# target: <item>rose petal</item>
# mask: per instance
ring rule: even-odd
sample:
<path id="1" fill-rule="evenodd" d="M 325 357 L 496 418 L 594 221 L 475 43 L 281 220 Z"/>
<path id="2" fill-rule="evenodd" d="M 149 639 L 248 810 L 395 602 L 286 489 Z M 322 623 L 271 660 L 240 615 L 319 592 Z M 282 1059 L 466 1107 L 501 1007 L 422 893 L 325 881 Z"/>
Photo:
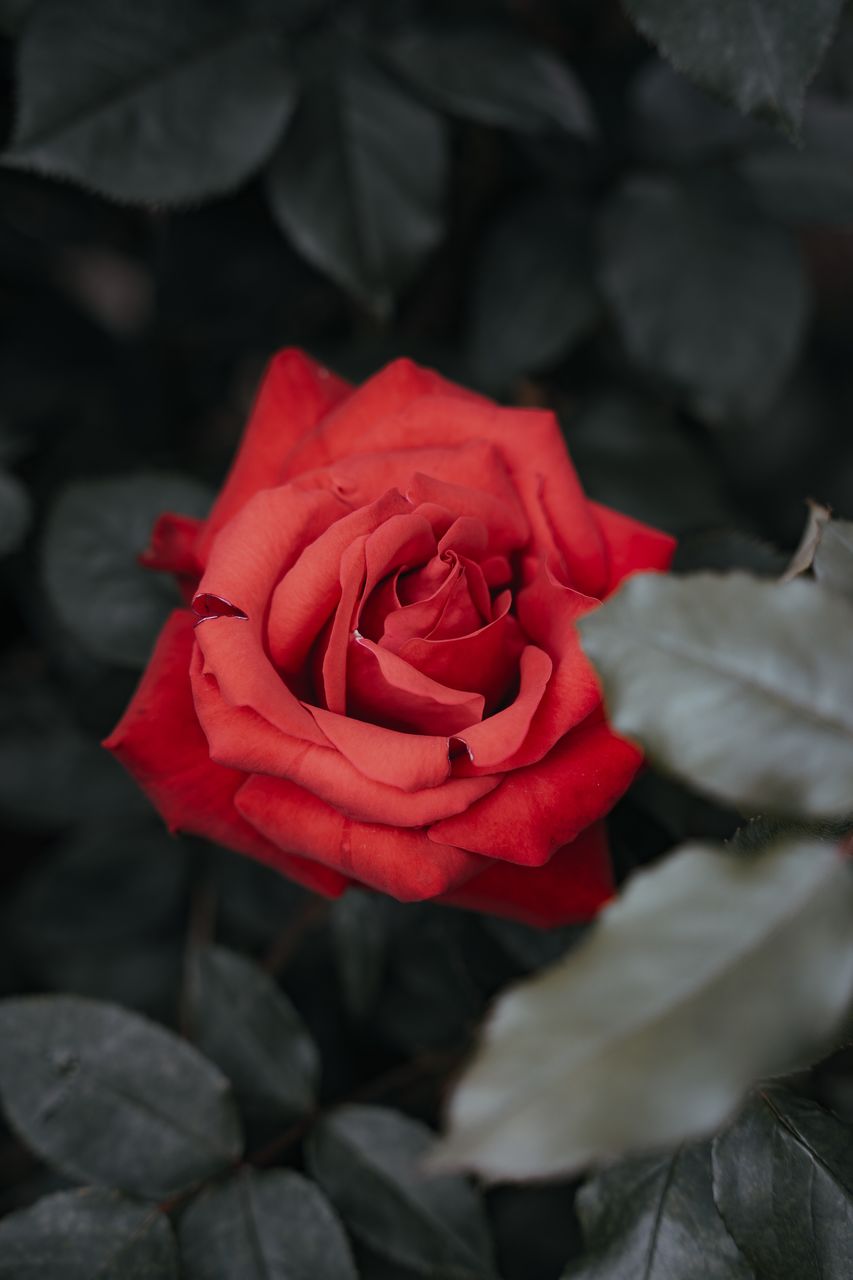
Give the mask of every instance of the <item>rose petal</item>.
<path id="1" fill-rule="evenodd" d="M 442 901 L 452 905 L 503 916 L 543 928 L 584 921 L 593 917 L 613 895 L 613 885 L 605 827 L 603 823 L 596 823 L 587 828 L 571 843 L 558 850 L 546 865 L 536 868 L 519 867 L 506 863 L 495 863 L 461 887 L 445 895 Z"/>
<path id="2" fill-rule="evenodd" d="M 606 814 L 629 786 L 643 760 L 638 748 L 613 734 L 602 720 L 597 719 L 569 733 L 541 762 L 504 775 L 502 785 L 462 814 L 440 822 L 429 829 L 430 838 L 524 866 L 542 866 L 561 846 L 572 841 L 583 829 Z"/>
<path id="3" fill-rule="evenodd" d="M 331 743 L 367 777 L 407 791 L 416 791 L 442 784 L 450 776 L 449 742 L 447 736 L 429 736 L 403 733 L 304 704 L 325 737 Z"/>
<path id="4" fill-rule="evenodd" d="M 499 766 L 503 771 L 534 763 L 543 758 L 563 736 L 586 719 L 600 704 L 600 689 L 594 669 L 582 650 L 576 625 L 577 619 L 598 606 L 598 601 L 560 585 L 543 567 L 532 582 L 516 596 L 516 613 L 522 629 L 531 642 L 548 653 L 553 663 L 553 673 L 530 723 L 527 735 L 514 753 L 508 753 Z"/>
<path id="5" fill-rule="evenodd" d="M 255 707 L 282 731 L 317 742 L 323 741 L 314 723 L 271 664 L 264 645 L 264 625 L 269 597 L 275 583 L 303 549 L 346 510 L 332 494 L 320 492 L 302 493 L 283 487 L 257 493 L 218 535 L 210 551 L 208 565 L 199 587 L 199 597 L 217 596 L 248 616 L 209 617 L 197 627 L 197 640 L 205 658 L 205 669 L 216 676 L 223 697 L 233 705 Z"/>
<path id="6" fill-rule="evenodd" d="M 511 599 L 508 591 L 503 600 L 495 602 L 496 616 L 492 622 L 467 635 L 448 639 L 410 638 L 398 649 L 399 656 L 439 683 L 450 687 L 467 689 L 484 694 L 487 706 L 501 702 L 517 677 L 517 664 L 524 645 L 524 639 L 517 622 L 508 612 Z"/>
<path id="7" fill-rule="evenodd" d="M 180 514 L 164 513 L 156 521 L 152 531 L 148 548 L 139 557 L 141 563 L 146 567 L 155 571 L 171 572 L 180 578 L 200 578 L 204 566 L 196 553 L 196 546 L 204 521 Z"/>
<path id="8" fill-rule="evenodd" d="M 313 466 L 353 454 L 375 452 L 387 449 L 455 446 L 479 438 L 499 448 L 540 549 L 552 548 L 565 562 L 568 583 L 585 593 L 600 598 L 608 583 L 608 565 L 603 537 L 572 464 L 556 418 L 549 411 L 502 408 L 481 398 L 442 394 L 438 385 L 430 384 L 430 391 L 419 398 L 369 396 L 370 414 L 359 412 L 358 391 L 326 418 L 321 427 L 294 454 L 301 466 Z M 412 376 L 410 392 L 417 383 Z"/>
<path id="9" fill-rule="evenodd" d="M 525 740 L 533 717 L 543 697 L 553 670 L 553 664 L 548 654 L 534 646 L 527 646 L 521 654 L 520 665 L 520 686 L 517 696 L 509 706 L 456 735 L 464 742 L 472 763 L 483 769 L 493 768 L 514 754 Z"/>
<path id="10" fill-rule="evenodd" d="M 207 740 L 195 714 L 189 672 L 194 637 L 192 613 L 181 609 L 172 614 L 163 628 L 148 666 L 124 716 L 104 743 L 133 775 L 172 831 L 189 831 L 268 863 L 308 888 L 330 896 L 338 896 L 348 884 L 345 878 L 323 866 L 286 853 L 251 827 L 234 808 L 234 796 L 245 781 L 245 774 L 210 761 Z"/>
<path id="11" fill-rule="evenodd" d="M 284 478 L 290 478 L 314 468 L 326 466 L 350 455 L 377 449 L 383 452 L 412 444 L 423 444 L 430 448 L 445 441 L 438 439 L 411 442 L 386 434 L 375 443 L 362 443 L 368 433 L 375 440 L 374 425 L 419 397 L 450 396 L 456 401 L 488 403 L 474 393 L 446 380 L 432 370 L 420 366 L 403 357 L 390 363 L 366 381 L 324 419 L 313 432 L 293 448 L 285 463 Z"/>
<path id="12" fill-rule="evenodd" d="M 347 709 L 351 716 L 403 731 L 445 736 L 455 734 L 482 720 L 485 699 L 480 694 L 448 688 L 434 681 L 388 650 L 383 649 L 365 637 L 359 637 L 351 643 L 348 656 Z"/>
<path id="13" fill-rule="evenodd" d="M 412 510 L 411 504 L 396 491 L 390 491 L 369 506 L 345 515 L 305 548 L 301 556 L 276 586 L 271 598 L 267 628 L 267 640 L 272 662 L 288 675 L 297 675 L 303 667 L 313 644 L 335 610 L 341 594 L 341 560 L 346 550 L 355 540 L 372 532 L 392 517 Z"/>
<path id="14" fill-rule="evenodd" d="M 201 659 L 197 657 L 190 668 L 196 712 L 207 739 L 211 758 L 220 764 L 249 773 L 262 773 L 292 781 L 356 820 L 406 827 L 421 827 L 461 811 L 499 784 L 497 778 L 449 779 L 439 786 L 411 793 L 367 778 L 333 747 L 314 746 L 282 733 L 254 710 L 232 707 L 221 698 L 215 678 L 204 675 Z"/>
<path id="15" fill-rule="evenodd" d="M 322 664 L 322 681 L 325 705 L 329 710 L 342 714 L 347 712 L 347 662 L 351 639 L 359 624 L 359 603 L 368 597 L 382 579 L 407 566 L 420 563 L 435 552 L 435 538 L 429 522 L 414 512 L 391 516 L 364 539 L 359 540 L 345 551 L 341 563 L 341 597 L 335 614 Z"/>
<path id="16" fill-rule="evenodd" d="M 267 365 L 257 396 L 230 472 L 199 538 L 196 552 L 204 564 L 213 540 L 221 528 L 259 490 L 276 486 L 282 482 L 284 461 L 298 441 L 316 425 L 331 408 L 345 399 L 350 390 L 349 385 L 299 350 L 291 348 L 277 352 Z"/>
<path id="17" fill-rule="evenodd" d="M 669 568 L 676 548 L 676 541 L 673 537 L 636 520 L 597 503 L 590 503 L 592 510 L 606 542 L 610 568 L 607 592 L 612 591 L 629 573 L 646 570 L 665 570 Z"/>
<path id="18" fill-rule="evenodd" d="M 282 848 L 323 863 L 345 876 L 406 902 L 429 899 L 458 887 L 483 868 L 483 859 L 464 851 L 431 842 L 421 830 L 406 830 L 376 823 L 355 822 L 294 783 L 256 774 L 245 783 L 236 797 L 237 808 L 253 826 Z"/>

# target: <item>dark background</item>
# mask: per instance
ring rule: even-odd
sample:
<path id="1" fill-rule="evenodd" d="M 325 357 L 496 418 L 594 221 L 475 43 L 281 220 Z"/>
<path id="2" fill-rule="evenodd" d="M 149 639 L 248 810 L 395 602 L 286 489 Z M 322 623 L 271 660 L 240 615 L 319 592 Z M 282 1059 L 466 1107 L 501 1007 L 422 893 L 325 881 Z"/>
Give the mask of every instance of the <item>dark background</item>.
<path id="1" fill-rule="evenodd" d="M 181 1027 L 186 948 L 214 940 L 259 959 L 284 985 L 323 1050 L 323 1098 L 366 1097 L 436 1122 L 437 1105 L 492 992 L 561 952 L 574 931 L 548 936 L 491 919 L 358 897 L 329 911 L 266 870 L 195 841 L 170 839 L 98 742 L 123 710 L 169 595 L 134 566 L 152 516 L 172 501 L 202 508 L 227 468 L 266 356 L 296 343 L 355 380 L 403 353 L 511 403 L 554 407 L 589 494 L 679 535 L 679 565 L 778 571 L 800 536 L 808 496 L 853 515 L 853 57 L 853 24 L 846 17 L 810 92 L 799 146 L 774 123 L 747 120 L 675 74 L 606 0 L 433 5 L 364 3 L 315 9 L 300 26 L 294 61 L 307 86 L 283 137 L 228 194 L 118 203 L 89 192 L 51 159 L 53 178 L 12 165 L 0 170 L 0 822 L 3 836 L 0 994 L 62 990 L 112 1000 Z M 491 1192 L 490 1211 L 506 1280 L 549 1280 L 579 1246 L 568 1184 Z M 735 819 L 649 774 L 613 819 L 620 873 L 690 835 L 728 835 Z M 388 141 L 335 168 L 340 134 L 323 114 L 334 96 L 323 77 L 344 76 L 366 49 L 380 71 Z M 0 1132 L 0 1209 L 20 1207 L 63 1182 Z M 9 136 L 22 87 L 15 49 L 28 37 L 21 4 L 6 6 L 0 54 L 0 129 Z M 444 14 L 455 19 L 445 84 L 417 41 Z M 487 25 L 498 51 L 475 66 L 461 19 Z M 395 243 L 372 259 L 362 250 L 371 227 Z M 256 1147 L 274 1135 L 262 1116 L 253 1131 Z M 442 160 L 418 150 L 439 131 Z M 299 1165 L 298 1135 L 280 1159 Z M 555 67 L 570 79 L 543 89 Z"/>

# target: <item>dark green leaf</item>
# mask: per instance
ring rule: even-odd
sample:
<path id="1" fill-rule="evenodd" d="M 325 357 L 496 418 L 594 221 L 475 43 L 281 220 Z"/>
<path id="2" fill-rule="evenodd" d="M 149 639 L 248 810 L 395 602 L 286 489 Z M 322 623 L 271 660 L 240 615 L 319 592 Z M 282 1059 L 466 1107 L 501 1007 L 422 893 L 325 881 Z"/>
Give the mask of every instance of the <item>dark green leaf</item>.
<path id="1" fill-rule="evenodd" d="M 727 843 L 734 850 L 748 854 L 760 852 L 770 844 L 783 839 L 817 839 L 827 841 L 838 841 L 851 830 L 853 819 L 848 818 L 831 821 L 783 819 L 761 817 L 752 819 L 738 827 Z"/>
<path id="2" fill-rule="evenodd" d="M 426 255 L 439 241 L 443 232 L 448 150 L 445 122 L 429 108 L 405 94 L 384 71 L 353 54 L 340 63 L 336 75 L 310 84 L 269 171 L 268 189 L 274 216 L 299 250 L 315 265 L 379 313 L 389 311 L 397 288 L 406 283 Z"/>
<path id="3" fill-rule="evenodd" d="M 760 577 L 779 579 L 786 566 L 786 556 L 772 545 L 762 540 L 734 529 L 718 529 L 684 538 L 679 541 L 672 565 L 672 571 L 679 574 L 689 574 L 704 570 L 719 572 L 741 569 Z"/>
<path id="4" fill-rule="evenodd" d="M 602 678 L 610 718 L 617 731 L 642 742 L 654 762 L 707 794 L 750 810 L 816 817 L 842 817 L 850 811 L 853 792 L 853 668 L 849 653 L 849 637 L 853 632 L 853 606 L 801 578 L 781 585 L 734 573 L 726 575 L 697 574 L 681 578 L 652 575 L 633 576 L 602 608 L 580 622 L 582 643 Z"/>
<path id="5" fill-rule="evenodd" d="M 399 929 L 387 964 L 387 980 L 383 988 L 375 1019 L 383 1037 L 411 1054 L 441 1046 L 461 1045 L 472 1033 L 484 1010 L 486 997 L 472 969 L 464 918 L 460 913 L 428 904 L 411 906 L 397 908 Z"/>
<path id="6" fill-rule="evenodd" d="M 357 1280 L 348 1242 L 335 1213 L 319 1189 L 296 1172 L 280 1170 L 262 1173 L 245 1169 L 226 1182 L 203 1193 L 182 1216 L 179 1235 L 185 1280 Z"/>
<path id="7" fill-rule="evenodd" d="M 69 719 L 68 711 L 49 685 L 33 679 L 29 672 L 20 673 L 11 666 L 0 676 L 0 811 L 17 824 L 48 830 L 97 814 L 100 818 L 132 815 L 146 810 L 146 804 L 117 761 L 86 735 Z"/>
<path id="8" fill-rule="evenodd" d="M 155 1207 L 137 1204 L 111 1191 L 84 1189 L 47 1196 L 29 1208 L 11 1215 L 0 1221 L 0 1280 L 178 1280 L 177 1250 L 168 1221 Z"/>
<path id="9" fill-rule="evenodd" d="M 142 1017 L 112 1005 L 70 996 L 9 999 L 0 1004 L 0 1096 L 9 1121 L 24 1141 L 47 1162 L 69 1176 L 156 1199 L 164 1198 L 222 1169 L 239 1156 L 243 1139 L 227 1081 L 213 1065 L 180 1038 Z"/>
<path id="10" fill-rule="evenodd" d="M 811 102 L 807 105 L 804 123 L 802 145 L 798 147 L 782 142 L 749 149 L 738 162 L 737 170 L 750 186 L 757 201 L 770 216 L 797 224 L 817 223 L 845 227 L 853 225 L 853 107 L 824 99 Z"/>
<path id="11" fill-rule="evenodd" d="M 543 368 L 556 361 L 593 326 L 601 310 L 594 283 L 588 220 L 583 210 L 571 201 L 552 195 L 533 195 L 514 202 L 486 231 L 476 260 L 470 305 L 468 338 L 469 358 L 476 376 L 488 387 L 502 389 L 509 386 L 519 374 Z"/>
<path id="12" fill-rule="evenodd" d="M 229 1077 L 244 1114 L 266 1120 L 286 1120 L 310 1110 L 314 1102 L 320 1065 L 317 1050 L 299 1015 L 272 978 L 253 962 L 225 948 L 209 946 L 198 951 L 191 959 L 190 1012 L 193 1035 L 200 1049 Z"/>
<path id="13" fill-rule="evenodd" d="M 814 574 L 820 584 L 828 590 L 853 600 L 853 522 L 833 520 L 823 527 L 814 562 Z"/>
<path id="14" fill-rule="evenodd" d="M 833 35 L 844 0 L 813 0 L 805 7 L 796 0 L 625 0 L 625 8 L 643 34 L 655 43 L 676 69 L 736 104 L 742 112 L 775 117 L 789 130 L 796 129 L 800 121 L 805 86 L 815 73 Z"/>
<path id="15" fill-rule="evenodd" d="M 804 332 L 809 302 L 807 284 L 796 243 L 785 230 L 765 220 L 735 189 L 710 179 L 696 187 L 669 178 L 633 178 L 607 207 L 601 230 L 601 278 L 629 353 L 640 369 L 675 383 L 696 411 L 713 420 L 732 415 L 754 415 L 766 404 L 790 368 Z"/>
<path id="16" fill-rule="evenodd" d="M 704 1144 L 679 1148 L 673 1153 L 623 1162 L 596 1176 L 583 1187 L 575 1204 L 583 1226 L 588 1253 L 583 1262 L 566 1270 L 563 1280 L 676 1280 L 753 1280 L 753 1273 L 730 1236 L 715 1205 L 712 1192 L 710 1145 Z"/>
<path id="17" fill-rule="evenodd" d="M 518 970 L 532 973 L 564 956 L 581 938 L 587 927 L 583 925 L 570 925 L 545 930 L 516 921 L 488 915 L 482 918 L 483 926 L 499 944 Z"/>
<path id="18" fill-rule="evenodd" d="M 74 949 L 83 946 L 113 947 L 130 937 L 152 939 L 180 919 L 187 879 L 187 870 L 183 847 L 154 818 L 146 824 L 138 821 L 91 823 L 80 828 L 29 872 L 4 902 L 4 933 L 21 947 L 36 954 Z"/>
<path id="19" fill-rule="evenodd" d="M 705 450 L 680 427 L 674 417 L 655 404 L 629 394 L 601 392 L 580 406 L 579 412 L 566 416 L 564 431 L 569 450 L 590 496 L 623 512 L 679 535 L 692 530 L 724 522 L 730 513 L 723 491 L 722 478 Z"/>
<path id="20" fill-rule="evenodd" d="M 634 874 L 620 899 L 606 909 L 585 939 L 561 963 L 504 993 L 494 1007 L 475 1057 L 456 1087 L 449 1111 L 449 1130 L 431 1163 L 437 1169 L 469 1168 L 491 1178 L 518 1179 L 575 1172 L 593 1162 L 707 1135 L 726 1119 L 756 1078 L 795 1065 L 804 1052 L 814 1052 L 837 1027 L 853 996 L 853 871 L 832 844 L 781 843 L 750 859 L 709 846 L 687 845 L 654 867 Z"/>
<path id="21" fill-rule="evenodd" d="M 749 1104 L 731 1127 L 716 1138 L 713 1149 L 715 1200 L 728 1228 L 755 1270 L 757 1280 L 849 1280 L 853 1267 L 853 1131 L 815 1104 L 777 1086 L 764 1088 Z"/>
<path id="22" fill-rule="evenodd" d="M 119 200 L 170 203 L 201 199 L 236 186 L 258 167 L 273 147 L 294 104 L 295 86 L 285 61 L 281 35 L 274 26 L 274 6 L 266 0 L 207 4 L 202 0 L 150 0 L 143 5 L 117 3 L 113 0 L 41 0 L 24 30 L 18 60 L 18 113 L 9 160 L 51 175 L 75 179 Z"/>
<path id="23" fill-rule="evenodd" d="M 352 888 L 332 904 L 330 918 L 337 968 L 347 1009 L 353 1018 L 361 1018 L 373 1007 L 378 997 L 385 971 L 391 923 L 391 904 L 381 895 Z"/>
<path id="24" fill-rule="evenodd" d="M 645 154 L 672 162 L 694 162 L 698 159 L 707 163 L 709 153 L 729 151 L 750 141 L 773 136 L 769 127 L 742 116 L 729 104 L 708 93 L 674 71 L 665 63 L 652 58 L 642 68 L 630 87 L 630 123 L 633 140 Z"/>
<path id="25" fill-rule="evenodd" d="M 354 1235 L 384 1259 L 434 1280 L 479 1280 L 493 1276 L 491 1249 L 483 1208 L 476 1192 L 462 1177 L 427 1177 L 421 1164 L 435 1137 L 424 1125 L 389 1109 L 365 1106 L 346 1106 L 328 1116 L 313 1131 L 307 1148 L 310 1168 Z"/>
<path id="26" fill-rule="evenodd" d="M 5 556 L 16 550 L 23 540 L 30 526 L 32 515 L 31 504 L 28 492 L 19 480 L 8 472 L 0 471 L 0 556 Z"/>
<path id="27" fill-rule="evenodd" d="M 592 113 L 584 91 L 568 67 L 548 50 L 490 23 L 474 26 L 442 26 L 408 27 L 381 48 L 384 56 L 412 85 L 440 108 L 485 124 L 522 131 L 535 132 L 554 127 L 588 138 L 594 131 Z"/>
<path id="28" fill-rule="evenodd" d="M 141 473 L 123 478 L 77 482 L 66 489 L 54 507 L 47 526 L 43 548 L 43 567 L 48 593 L 60 619 L 86 649 L 100 660 L 130 667 L 142 666 L 170 609 L 180 604 L 180 597 L 170 577 L 142 568 L 137 558 L 147 545 L 155 519 L 166 510 L 193 515 L 203 514 L 209 503 L 209 493 L 195 482 L 171 474 Z"/>
<path id="29" fill-rule="evenodd" d="M 13 37 L 19 34 L 25 22 L 35 7 L 36 0 L 0 0 L 0 30 L 3 34 Z"/>

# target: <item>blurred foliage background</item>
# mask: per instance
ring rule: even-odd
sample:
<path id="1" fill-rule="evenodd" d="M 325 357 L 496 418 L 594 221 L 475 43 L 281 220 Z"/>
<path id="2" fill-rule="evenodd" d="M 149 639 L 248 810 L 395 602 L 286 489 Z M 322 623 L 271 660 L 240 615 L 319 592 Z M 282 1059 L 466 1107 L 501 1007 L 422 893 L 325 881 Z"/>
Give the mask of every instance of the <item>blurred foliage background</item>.
<path id="1" fill-rule="evenodd" d="M 555 408 L 589 494 L 679 535 L 682 568 L 741 566 L 774 575 L 799 537 L 808 497 L 853 513 L 853 16 L 840 4 L 775 6 L 801 40 L 788 40 L 774 93 L 756 90 L 749 49 L 732 85 L 686 59 L 687 71 L 750 110 L 750 116 L 679 74 L 636 29 L 635 22 L 682 67 L 694 33 L 666 27 L 677 5 L 601 0 L 359 0 L 345 5 L 309 0 L 158 1 L 137 8 L 127 0 L 7 0 L 0 4 L 0 121 L 8 161 L 0 170 L 0 563 L 4 606 L 0 668 L 0 821 L 4 837 L 0 994 L 60 990 L 114 1001 L 186 1030 L 192 1021 L 186 958 L 213 942 L 254 958 L 284 989 L 321 1050 L 321 1099 L 353 1098 L 395 1107 L 434 1124 L 441 1090 L 496 989 L 561 953 L 574 938 L 430 907 L 401 907 L 358 894 L 325 908 L 266 870 L 196 841 L 170 839 L 99 743 L 123 709 L 171 596 L 134 561 L 159 509 L 203 511 L 229 463 L 264 361 L 275 348 L 296 343 L 355 380 L 402 353 L 509 402 Z M 570 1184 L 493 1190 L 487 1204 L 501 1273 L 508 1280 L 553 1280 L 580 1247 Z M 620 875 L 685 837 L 729 835 L 734 816 L 649 773 L 613 817 Z M 18 1208 L 67 1183 L 0 1133 L 0 1209 Z M 254 1146 L 270 1142 L 282 1126 L 277 1101 L 246 1119 Z M 843 1089 L 830 1070 L 819 1082 L 843 1108 Z M 298 1134 L 276 1159 L 300 1166 Z M 361 1274 L 380 1277 L 389 1263 L 367 1258 Z M 696 46 L 713 63 L 714 31 Z M 799 90 L 819 61 L 803 107 Z"/>

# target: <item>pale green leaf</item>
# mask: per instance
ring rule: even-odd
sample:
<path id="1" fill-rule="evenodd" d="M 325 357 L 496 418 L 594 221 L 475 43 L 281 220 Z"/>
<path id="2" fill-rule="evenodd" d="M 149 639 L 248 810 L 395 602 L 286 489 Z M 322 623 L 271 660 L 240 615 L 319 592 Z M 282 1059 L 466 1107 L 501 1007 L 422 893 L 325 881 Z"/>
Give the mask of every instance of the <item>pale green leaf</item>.
<path id="1" fill-rule="evenodd" d="M 831 845 L 789 842 L 750 858 L 704 846 L 686 846 L 657 867 L 634 875 L 621 898 L 604 911 L 595 929 L 561 964 L 501 996 L 486 1026 L 480 1048 L 451 1097 L 448 1133 L 433 1159 L 436 1168 L 470 1168 L 488 1177 L 514 1179 L 576 1171 L 592 1162 L 709 1134 L 729 1115 L 753 1080 L 788 1067 L 832 1032 L 853 997 L 853 872 Z"/>
<path id="2" fill-rule="evenodd" d="M 583 645 L 602 679 L 609 716 L 616 731 L 639 741 L 657 764 L 708 794 L 748 810 L 817 817 L 845 816 L 853 807 L 853 667 L 850 657 L 853 607 L 805 578 L 778 585 L 739 573 L 724 575 L 704 573 L 681 578 L 647 574 L 633 576 L 601 609 L 579 622 Z"/>

